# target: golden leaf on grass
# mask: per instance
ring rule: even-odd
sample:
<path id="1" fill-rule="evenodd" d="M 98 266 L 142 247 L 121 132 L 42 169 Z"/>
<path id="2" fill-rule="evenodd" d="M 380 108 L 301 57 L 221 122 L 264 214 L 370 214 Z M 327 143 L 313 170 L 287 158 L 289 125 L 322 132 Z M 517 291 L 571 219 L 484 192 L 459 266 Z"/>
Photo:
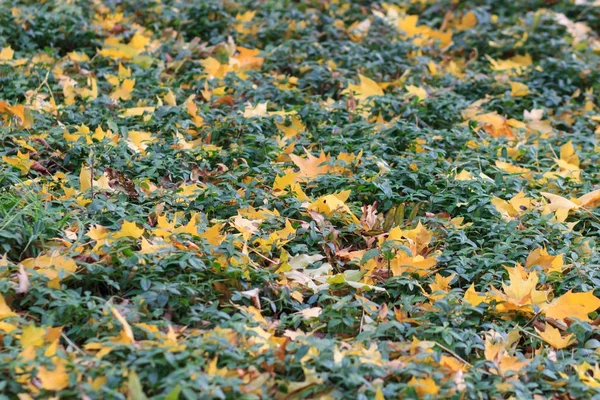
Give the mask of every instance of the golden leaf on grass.
<path id="1" fill-rule="evenodd" d="M 406 229 L 404 230 L 397 226 L 390 230 L 388 235 L 387 240 L 392 240 L 399 241 L 402 239 L 409 239 L 416 249 L 417 253 L 421 253 L 429 244 L 433 237 L 433 233 L 430 231 L 419 221 L 417 225 L 414 229 Z"/>
<path id="2" fill-rule="evenodd" d="M 38 347 L 44 344 L 47 331 L 44 327 L 37 327 L 33 324 L 31 324 L 23 327 L 20 339 L 20 343 L 23 348 L 32 347 Z"/>
<path id="3" fill-rule="evenodd" d="M 546 342 L 552 346 L 557 349 L 562 349 L 567 347 L 575 341 L 573 333 L 563 337 L 558 329 L 550 325 L 546 322 L 544 331 L 541 331 L 536 328 L 535 329 L 539 336 L 543 338 Z"/>
<path id="4" fill-rule="evenodd" d="M 454 180 L 457 181 L 466 181 L 473 180 L 474 178 L 470 172 L 466 170 L 462 170 L 462 171 L 454 176 Z"/>
<path id="5" fill-rule="evenodd" d="M 0 293 L 0 320 L 17 315 L 17 314 L 13 312 L 7 304 L 4 297 Z"/>
<path id="6" fill-rule="evenodd" d="M 457 274 L 453 273 L 447 277 L 442 276 L 439 273 L 435 275 L 433 283 L 429 285 L 431 293 L 428 297 L 433 300 L 437 300 L 443 298 L 447 295 L 450 290 L 450 283 Z"/>
<path id="7" fill-rule="evenodd" d="M 511 89 L 511 96 L 514 97 L 520 97 L 525 96 L 529 94 L 529 89 L 527 85 L 520 82 L 516 82 L 510 81 L 509 82 Z"/>
<path id="8" fill-rule="evenodd" d="M 346 89 L 345 93 L 354 92 L 355 99 L 360 102 L 364 102 L 368 98 L 372 96 L 383 96 L 384 94 L 383 90 L 376 82 L 369 78 L 365 76 L 359 74 L 359 85 L 349 84 L 347 89 Z"/>
<path id="9" fill-rule="evenodd" d="M 580 160 L 571 141 L 560 147 L 560 160 L 573 166 L 578 168 L 580 164 Z"/>
<path id="10" fill-rule="evenodd" d="M 38 368 L 37 377 L 40 381 L 41 388 L 46 390 L 55 391 L 59 391 L 68 387 L 69 383 L 69 375 L 67 372 L 65 365 L 65 361 L 57 357 L 53 357 L 54 368 L 51 370 L 43 366 Z"/>
<path id="11" fill-rule="evenodd" d="M 578 375 L 581 382 L 588 386 L 593 388 L 600 389 L 600 366 L 597 364 L 593 366 L 587 362 L 583 362 L 582 364 L 577 365 L 573 365 L 573 367 L 576 371 Z"/>
<path id="12" fill-rule="evenodd" d="M 473 282 L 471 285 L 464 294 L 464 300 L 466 301 L 473 306 L 476 307 L 480 304 L 486 302 L 486 296 L 481 294 L 476 291 Z"/>
<path id="13" fill-rule="evenodd" d="M 25 175 L 29 173 L 30 168 L 33 166 L 34 162 L 32 159 L 31 161 L 29 153 L 22 153 L 18 150 L 16 156 L 2 156 L 2 160 L 6 163 L 20 170 L 21 175 Z"/>
<path id="14" fill-rule="evenodd" d="M 349 197 L 351 192 L 349 189 L 338 193 L 322 196 L 313 202 L 308 206 L 308 210 L 318 212 L 330 216 L 335 213 L 339 213 L 343 215 L 349 215 L 352 221 L 356 223 L 360 223 L 359 219 L 354 215 L 350 209 L 345 203 Z"/>
<path id="15" fill-rule="evenodd" d="M 313 178 L 319 175 L 326 174 L 332 170 L 331 159 L 330 155 L 326 155 L 323 151 L 318 157 L 314 157 L 311 153 L 306 150 L 305 151 L 307 158 L 303 158 L 299 156 L 292 154 L 289 155 L 293 162 L 300 170 L 299 178 L 308 179 Z"/>
<path id="16" fill-rule="evenodd" d="M 251 24 L 246 24 L 252 21 L 257 11 L 249 10 L 242 14 L 237 14 L 235 19 L 237 23 L 232 26 L 239 33 L 246 34 L 250 34 L 254 33 L 254 27 L 247 27 Z"/>
<path id="17" fill-rule="evenodd" d="M 490 57 L 491 56 L 485 55 L 491 65 L 492 70 L 497 71 L 515 70 L 519 74 L 523 69 L 531 65 L 534 62 L 529 54 L 523 55 L 516 55 L 508 59 L 504 60 L 495 60 Z"/>
<path id="18" fill-rule="evenodd" d="M 512 331 L 507 334 L 492 331 L 488 331 L 485 336 L 486 336 L 484 353 L 486 360 L 493 362 L 496 366 L 490 371 L 498 375 L 504 376 L 510 372 L 517 372 L 529 363 L 528 360 L 524 360 L 513 354 L 515 345 L 519 342 L 520 336 L 517 331 Z"/>
<path id="19" fill-rule="evenodd" d="M 151 114 L 153 114 L 155 110 L 155 107 L 149 106 L 145 106 L 147 107 L 135 107 L 123 109 L 121 112 L 121 117 L 137 116 L 141 116 L 145 113 L 147 113 L 145 117 L 144 116 L 144 121 L 147 121 L 146 117 L 151 117 Z"/>
<path id="20" fill-rule="evenodd" d="M 348 27 L 347 32 L 350 39 L 355 42 L 361 42 L 365 38 L 368 33 L 371 26 L 371 19 L 368 18 L 362 21 L 356 21 Z"/>
<path id="21" fill-rule="evenodd" d="M 523 214 L 531 208 L 532 202 L 531 198 L 526 197 L 525 193 L 521 191 L 517 195 L 513 196 L 510 200 L 504 200 L 494 196 L 491 200 L 492 204 L 501 215 L 504 220 L 508 221 L 519 216 Z"/>
<path id="22" fill-rule="evenodd" d="M 6 102 L 0 101 L 0 114 L 6 114 L 5 122 L 7 122 L 10 126 L 15 119 L 12 117 L 16 117 L 16 121 L 19 126 L 26 129 L 32 128 L 33 124 L 33 119 L 32 114 L 30 108 L 23 105 L 19 104 L 12 106 Z"/>
<path id="23" fill-rule="evenodd" d="M 243 116 L 246 118 L 261 117 L 265 117 L 269 115 L 267 111 L 267 106 L 268 102 L 265 102 L 261 103 L 257 103 L 254 105 L 248 102 L 243 112 Z"/>
<path id="24" fill-rule="evenodd" d="M 562 272 L 564 265 L 564 255 L 560 254 L 553 256 L 548 254 L 547 250 L 543 248 L 539 248 L 532 251 L 528 256 L 526 262 L 526 268 L 529 269 L 534 265 L 538 265 L 542 267 L 546 272 Z"/>
<path id="25" fill-rule="evenodd" d="M 578 209 L 580 206 L 576 203 L 559 195 L 554 194 L 546 192 L 540 192 L 540 194 L 547 198 L 550 202 L 547 206 L 549 210 L 553 212 L 560 211 L 569 211 L 573 209 Z"/>
<path id="26" fill-rule="evenodd" d="M 14 50 L 9 46 L 7 47 L 5 47 L 0 50 L 0 59 L 1 61 L 5 61 L 12 60 L 14 55 Z"/>
<path id="27" fill-rule="evenodd" d="M 545 307 L 543 307 L 543 311 L 546 317 L 559 320 L 572 319 L 576 319 L 589 322 L 590 320 L 588 314 L 600 307 L 600 299 L 593 295 L 593 291 L 574 293 L 571 290 L 563 295 L 555 299 Z"/>
<path id="28" fill-rule="evenodd" d="M 109 180 L 107 174 L 105 173 L 97 180 L 92 180 L 91 169 L 86 166 L 82 166 L 79 177 L 80 185 L 80 192 L 84 192 L 90 189 L 93 183 L 94 188 L 107 191 L 113 191 L 109 184 Z"/>
<path id="29" fill-rule="evenodd" d="M 454 28 L 458 30 L 468 30 L 473 28 L 477 26 L 478 20 L 476 16 L 472 11 L 469 11 L 463 15 L 458 21 L 458 22 L 454 24 Z"/>
<path id="30" fill-rule="evenodd" d="M 296 313 L 302 315 L 303 318 L 306 319 L 318 318 L 321 314 L 322 312 L 322 308 L 320 307 L 314 307 L 310 308 L 304 309 Z"/>
<path id="31" fill-rule="evenodd" d="M 440 30 L 433 29 L 427 25 L 418 25 L 419 15 L 406 15 L 400 18 L 396 17 L 394 22 L 401 34 L 405 37 L 412 38 L 414 44 L 418 46 L 428 45 L 439 40 L 441 47 L 445 48 L 452 43 L 452 32 L 450 31 L 444 32 Z"/>
<path id="32" fill-rule="evenodd" d="M 417 379 L 414 375 L 408 383 L 409 386 L 415 389 L 419 397 L 427 396 L 428 395 L 435 396 L 440 391 L 440 387 L 436 383 L 431 377 Z"/>
<path id="33" fill-rule="evenodd" d="M 592 208 L 600 206 L 600 189 L 593 191 L 586 194 L 578 198 L 578 202 L 582 205 L 581 206 Z"/>
<path id="34" fill-rule="evenodd" d="M 546 302 L 550 291 L 541 291 L 536 289 L 539 279 L 536 272 L 527 273 L 520 264 L 513 268 L 506 268 L 509 274 L 510 285 L 502 283 L 503 293 L 493 287 L 490 294 L 491 300 L 495 300 L 498 304 L 496 306 L 496 310 L 501 312 L 516 311 L 531 313 L 535 311 L 534 307 L 538 307 Z"/>
<path id="35" fill-rule="evenodd" d="M 426 90 L 422 87 L 411 85 L 407 85 L 405 88 L 407 92 L 408 93 L 404 96 L 407 97 L 416 97 L 421 101 L 422 101 L 428 98 L 428 95 Z"/>
<path id="36" fill-rule="evenodd" d="M 110 98 L 116 100 L 128 100 L 132 98 L 132 93 L 135 83 L 135 79 L 125 79 L 121 85 L 117 88 L 110 94 Z"/>
<path id="37" fill-rule="evenodd" d="M 531 179 L 532 177 L 531 172 L 532 171 L 528 169 L 523 167 L 516 166 L 510 163 L 497 160 L 494 165 L 499 169 L 506 172 L 513 174 L 519 174 L 523 176 L 524 178 Z"/>
<path id="38" fill-rule="evenodd" d="M 48 285 L 53 288 L 60 288 L 59 283 L 59 273 L 66 275 L 69 275 L 75 273 L 77 266 L 74 260 L 55 251 L 49 254 L 44 255 L 42 254 L 35 258 L 29 258 L 21 262 L 26 269 L 36 270 L 48 277 L 51 281 Z"/>
<path id="39" fill-rule="evenodd" d="M 135 222 L 124 221 L 121 227 L 120 231 L 116 232 L 113 236 L 115 238 L 130 237 L 136 239 L 140 238 L 144 232 L 144 228 L 138 228 Z"/>
<path id="40" fill-rule="evenodd" d="M 176 97 L 172 91 L 170 89 L 164 96 L 163 98 L 166 104 L 173 107 L 177 105 L 177 101 Z"/>
<path id="41" fill-rule="evenodd" d="M 500 115 L 496 112 L 490 112 L 481 114 L 476 113 L 468 118 L 470 121 L 474 121 L 478 122 L 481 127 L 492 137 L 506 137 L 510 139 L 515 137 L 512 130 L 509 120 Z"/>
<path id="42" fill-rule="evenodd" d="M 149 143 L 153 143 L 156 139 L 152 135 L 150 132 L 140 131 L 128 131 L 128 139 L 127 141 L 128 147 L 137 152 L 145 155 L 145 151 Z"/>
<path id="43" fill-rule="evenodd" d="M 122 326 L 122 330 L 119 337 L 119 343 L 127 344 L 131 344 L 135 342 L 134 334 L 131 327 L 123 316 L 117 310 L 117 309 L 111 306 L 111 311 L 113 315 L 119 322 Z"/>
<path id="44" fill-rule="evenodd" d="M 215 224 L 203 233 L 198 236 L 205 239 L 206 239 L 208 243 L 214 246 L 219 246 L 225 238 L 225 236 L 220 234 L 220 232 L 224 225 L 222 224 Z"/>
<path id="45" fill-rule="evenodd" d="M 416 256 L 414 251 L 409 255 L 403 251 L 399 251 L 395 258 L 390 261 L 390 268 L 394 276 L 400 276 L 405 273 L 415 273 L 420 276 L 424 276 L 430 273 L 432 268 L 437 264 L 437 257 L 433 256 L 425 257 L 418 254 Z"/>

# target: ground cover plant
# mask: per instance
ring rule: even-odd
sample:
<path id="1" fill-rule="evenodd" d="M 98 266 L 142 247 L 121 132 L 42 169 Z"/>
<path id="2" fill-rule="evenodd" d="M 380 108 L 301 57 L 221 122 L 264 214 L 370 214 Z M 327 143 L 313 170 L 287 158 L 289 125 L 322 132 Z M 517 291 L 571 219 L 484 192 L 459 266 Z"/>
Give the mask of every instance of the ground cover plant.
<path id="1" fill-rule="evenodd" d="M 391 1 L 301 0 L 224 1 L 218 0 L 48 1 L 0 1 L 0 398 L 197 399 L 589 398 L 600 395 L 600 254 L 600 145 L 600 3 L 596 1 Z"/>

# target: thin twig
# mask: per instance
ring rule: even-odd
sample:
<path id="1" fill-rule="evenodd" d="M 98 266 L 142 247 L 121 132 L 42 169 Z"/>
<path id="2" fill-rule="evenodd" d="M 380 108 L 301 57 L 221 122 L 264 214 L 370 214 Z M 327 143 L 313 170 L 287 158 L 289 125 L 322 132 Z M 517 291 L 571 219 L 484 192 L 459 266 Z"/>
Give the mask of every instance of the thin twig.
<path id="1" fill-rule="evenodd" d="M 256 254 L 262 258 L 273 264 L 278 264 L 277 262 L 265 256 L 254 249 L 250 247 L 248 247 L 248 251 L 249 250 Z"/>
<path id="2" fill-rule="evenodd" d="M 68 338 L 64 332 L 61 332 L 61 337 L 72 347 L 77 351 L 83 355 L 87 355 L 86 353 L 73 342 Z"/>
<path id="3" fill-rule="evenodd" d="M 525 328 L 531 324 L 541 313 L 543 311 L 541 311 L 539 312 L 532 317 L 523 327 Z"/>
<path id="4" fill-rule="evenodd" d="M 365 313 L 364 306 L 363 307 L 361 317 L 359 329 L 359 333 L 362 333 L 363 327 L 364 317 Z"/>
<path id="5" fill-rule="evenodd" d="M 536 338 L 540 340 L 545 341 L 542 337 L 526 330 L 518 326 L 516 328 L 526 334 Z"/>
<path id="6" fill-rule="evenodd" d="M 437 342 L 433 342 L 442 349 L 444 350 L 466 365 L 467 365 L 471 368 L 473 368 L 473 365 L 468 362 L 458 355 L 453 351 L 444 346 Z"/>

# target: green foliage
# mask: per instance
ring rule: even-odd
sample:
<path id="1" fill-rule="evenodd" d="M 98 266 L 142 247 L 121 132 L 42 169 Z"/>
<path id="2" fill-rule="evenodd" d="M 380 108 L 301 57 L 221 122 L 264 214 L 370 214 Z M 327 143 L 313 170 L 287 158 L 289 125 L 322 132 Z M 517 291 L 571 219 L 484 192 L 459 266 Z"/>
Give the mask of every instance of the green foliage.
<path id="1" fill-rule="evenodd" d="M 573 200 L 600 188 L 598 128 L 600 6 L 548 1 L 291 1 L 14 1 L 0 4 L 0 174 L 0 399 L 33 398 L 198 399 L 402 398 L 597 397 L 600 380 L 591 366 L 599 364 L 596 308 L 588 310 L 600 294 L 599 217 L 598 200 L 568 208 L 549 209 L 545 191 Z M 545 308 L 570 292 L 587 292 L 588 320 L 547 317 Z M 550 293 L 547 301 L 532 302 L 532 288 L 513 304 L 503 285 L 515 284 L 508 269 L 524 265 L 522 280 L 537 278 L 533 289 Z M 538 248 L 565 261 L 558 271 L 527 259 Z M 498 203 L 521 193 L 531 202 L 505 215 Z M 563 348 L 546 338 L 553 326 L 572 341 Z M 468 298 L 469 287 L 487 299 L 476 306 Z M 527 85 L 525 96 L 511 91 L 511 82 Z M 575 37 L 570 23 L 582 23 L 583 37 Z M 415 34 L 410 34 L 410 16 L 419 16 Z M 515 62 L 514 68 L 491 68 L 502 62 Z M 502 121 L 496 126 L 481 115 Z M 528 54 L 532 63 L 517 61 Z"/>

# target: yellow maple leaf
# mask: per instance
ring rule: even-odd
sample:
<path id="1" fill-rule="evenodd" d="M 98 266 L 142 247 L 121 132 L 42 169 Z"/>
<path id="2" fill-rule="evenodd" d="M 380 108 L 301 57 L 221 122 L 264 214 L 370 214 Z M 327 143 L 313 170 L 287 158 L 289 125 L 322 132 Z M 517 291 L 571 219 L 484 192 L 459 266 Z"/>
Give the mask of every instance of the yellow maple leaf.
<path id="1" fill-rule="evenodd" d="M 274 195 L 278 196 L 288 193 L 284 190 L 294 183 L 300 174 L 295 172 L 291 169 L 288 169 L 283 176 L 281 175 L 277 175 L 274 181 L 272 190 L 273 188 Z"/>
<path id="2" fill-rule="evenodd" d="M 368 33 L 371 26 L 371 19 L 368 18 L 362 21 L 356 21 L 348 27 L 346 31 L 350 39 L 355 42 L 361 42 L 365 38 Z"/>
<path id="3" fill-rule="evenodd" d="M 431 269 L 437 264 L 437 256 L 424 257 L 423 255 L 415 254 L 416 252 L 413 248 L 410 255 L 403 251 L 399 251 L 395 258 L 390 261 L 390 268 L 393 276 L 400 276 L 405 273 L 414 273 L 420 276 L 424 276 L 430 273 Z"/>
<path id="4" fill-rule="evenodd" d="M 360 102 L 365 102 L 369 97 L 374 96 L 383 96 L 384 94 L 383 89 L 373 80 L 363 75 L 359 75 L 359 85 L 349 84 L 347 89 L 346 89 L 345 93 L 354 92 L 355 99 Z"/>
<path id="5" fill-rule="evenodd" d="M 423 87 L 411 85 L 407 85 L 405 88 L 407 92 L 408 93 L 404 96 L 407 97 L 416 97 L 421 101 L 422 101 L 428 98 L 428 96 L 427 92 Z"/>
<path id="6" fill-rule="evenodd" d="M 143 234 L 145 230 L 144 228 L 138 228 L 135 222 L 125 221 L 122 224 L 121 229 L 112 236 L 115 238 L 130 237 L 136 239 L 140 238 Z"/>
<path id="7" fill-rule="evenodd" d="M 492 137 L 505 137 L 512 139 L 515 137 L 508 120 L 496 112 L 483 113 L 479 113 L 466 110 L 463 114 L 463 116 L 468 116 L 468 120 L 478 122 L 483 129 Z"/>
<path id="8" fill-rule="evenodd" d="M 510 354 L 514 345 L 520 340 L 520 337 L 516 331 L 509 332 L 508 335 L 502 334 L 492 331 L 486 333 L 485 349 L 484 353 L 486 360 L 493 362 L 495 364 L 495 368 L 490 371 L 498 375 L 503 376 L 510 372 L 518 372 L 530 362 L 519 358 L 516 355 Z"/>
<path id="9" fill-rule="evenodd" d="M 600 389 L 600 366 L 597 364 L 593 366 L 587 362 L 583 362 L 582 364 L 577 365 L 573 365 L 573 367 L 577 372 L 578 375 L 581 382 L 588 386 L 593 388 Z"/>
<path id="10" fill-rule="evenodd" d="M 468 12 L 464 14 L 456 24 L 454 24 L 454 28 L 461 31 L 471 29 L 477 26 L 478 20 L 476 16 L 472 11 L 468 11 Z"/>
<path id="11" fill-rule="evenodd" d="M 265 102 L 261 103 L 257 103 L 254 105 L 248 102 L 243 112 L 243 115 L 245 118 L 262 117 L 268 116 L 267 108 L 268 102 Z"/>
<path id="12" fill-rule="evenodd" d="M 137 152 L 145 155 L 145 151 L 149 143 L 153 143 L 156 139 L 152 135 L 150 132 L 140 131 L 128 131 L 128 139 L 127 141 L 128 147 Z"/>
<path id="13" fill-rule="evenodd" d="M 322 174 L 326 174 L 332 170 L 331 159 L 330 155 L 326 155 L 323 151 L 318 157 L 314 157 L 311 153 L 305 150 L 307 157 L 305 158 L 292 154 L 289 155 L 292 161 L 300 170 L 299 179 L 308 180 Z"/>
<path id="14" fill-rule="evenodd" d="M 110 98 L 116 100 L 128 100 L 132 98 L 131 94 L 133 90 L 135 83 L 135 79 L 125 79 L 121 85 L 117 88 L 110 94 Z"/>
<path id="15" fill-rule="evenodd" d="M 469 181 L 474 179 L 473 175 L 468 171 L 466 170 L 462 170 L 462 171 L 454 176 L 454 180 L 457 181 Z"/>
<path id="16" fill-rule="evenodd" d="M 509 221 L 521 215 L 531 208 L 531 198 L 526 197 L 524 192 L 521 191 L 516 195 L 507 201 L 496 197 L 491 198 L 491 203 L 501 215 L 504 220 Z"/>
<path id="17" fill-rule="evenodd" d="M 516 166 L 510 163 L 497 160 L 495 162 L 495 166 L 499 169 L 506 172 L 513 174 L 519 174 L 525 178 L 530 179 L 532 178 L 531 172 L 532 171 L 528 169 L 523 167 Z"/>
<path id="18" fill-rule="evenodd" d="M 492 70 L 497 71 L 515 70 L 519 74 L 523 69 L 531 65 L 534 62 L 529 54 L 523 55 L 515 55 L 509 59 L 503 60 L 494 60 L 489 55 L 485 55 L 488 60 L 492 66 Z"/>
<path id="19" fill-rule="evenodd" d="M 177 101 L 176 97 L 170 89 L 164 96 L 163 98 L 165 102 L 168 106 L 173 106 L 173 107 L 177 105 Z"/>
<path id="20" fill-rule="evenodd" d="M 7 304 L 4 297 L 0 293 L 0 320 L 17 315 L 17 314 L 13 312 Z"/>
<path id="21" fill-rule="evenodd" d="M 120 343 L 127 344 L 131 344 L 135 342 L 134 334 L 131 327 L 126 320 L 117 310 L 117 309 L 111 306 L 111 311 L 113 315 L 119 322 L 122 326 L 122 331 L 119 337 Z"/>
<path id="22" fill-rule="evenodd" d="M 402 239 L 408 239 L 415 248 L 417 253 L 421 253 L 429 244 L 433 237 L 433 233 L 427 230 L 427 228 L 419 221 L 417 225 L 414 229 L 409 229 L 403 230 L 398 226 L 391 229 L 388 235 L 387 240 L 394 240 L 398 241 Z"/>
<path id="23" fill-rule="evenodd" d="M 221 229 L 224 227 L 224 224 L 215 224 L 204 232 L 198 236 L 205 239 L 206 239 L 208 243 L 214 246 L 217 246 L 221 244 L 225 238 L 225 235 L 220 234 Z"/>
<path id="24" fill-rule="evenodd" d="M 141 116 L 145 114 L 143 113 L 147 113 L 144 119 L 144 121 L 146 121 L 146 117 L 151 117 L 151 114 L 153 114 L 155 110 L 155 107 L 147 106 L 145 107 L 136 107 L 128 108 L 121 110 L 121 116 L 122 118 L 130 116 Z"/>
<path id="25" fill-rule="evenodd" d="M 546 342 L 552 346 L 557 349 L 562 349 L 567 347 L 574 342 L 574 335 L 570 334 L 562 337 L 559 330 L 550 325 L 546 322 L 544 331 L 541 331 L 536 328 L 535 329 L 539 336 L 543 338 Z"/>
<path id="26" fill-rule="evenodd" d="M 40 385 L 42 389 L 53 391 L 59 391 L 69 387 L 69 375 L 67 372 L 65 365 L 65 361 L 57 357 L 53 357 L 54 369 L 50 370 L 43 366 L 38 368 L 37 377 L 40 381 Z"/>
<path id="27" fill-rule="evenodd" d="M 578 198 L 578 202 L 584 207 L 588 207 L 592 208 L 595 207 L 600 206 L 600 189 L 593 191 L 586 194 Z"/>
<path id="28" fill-rule="evenodd" d="M 220 63 L 218 60 L 212 57 L 208 57 L 208 58 L 201 60 L 200 63 L 204 68 L 205 73 L 212 79 L 221 79 L 225 77 L 228 73 L 233 71 L 234 69 L 232 65 Z"/>
<path id="29" fill-rule="evenodd" d="M 540 192 L 544 197 L 551 202 L 547 205 L 548 210 L 554 212 L 558 211 L 562 211 L 567 212 L 574 209 L 578 209 L 580 206 L 576 203 L 559 195 L 554 194 L 546 192 Z"/>
<path id="30" fill-rule="evenodd" d="M 432 294 L 428 297 L 433 300 L 437 300 L 445 297 L 450 290 L 450 283 L 456 275 L 455 273 L 450 274 L 447 278 L 437 273 L 434 278 L 434 282 L 429 285 L 430 290 Z"/>
<path id="31" fill-rule="evenodd" d="M 542 309 L 546 317 L 559 320 L 570 319 L 576 319 L 588 322 L 590 321 L 588 314 L 600 307 L 600 299 L 593 295 L 593 291 L 574 293 L 571 290 L 559 297 L 554 299 L 554 300 Z"/>
<path id="32" fill-rule="evenodd" d="M 501 312 L 516 311 L 530 313 L 534 313 L 534 306 L 544 305 L 548 297 L 549 291 L 541 291 L 536 289 L 539 279 L 537 272 L 527 273 L 520 264 L 513 268 L 505 268 L 509 274 L 510 285 L 502 283 L 503 293 L 492 287 L 491 296 L 491 300 L 496 300 L 498 303 L 495 309 Z"/>
<path id="33" fill-rule="evenodd" d="M 571 141 L 567 142 L 567 143 L 560 147 L 560 160 L 573 166 L 579 168 L 580 160 Z"/>
<path id="34" fill-rule="evenodd" d="M 537 265 L 541 266 L 546 272 L 562 272 L 564 265 L 563 254 L 559 254 L 554 256 L 548 254 L 547 250 L 543 248 L 539 248 L 532 251 L 528 256 L 526 262 L 526 268 L 530 269 L 532 266 Z"/>
<path id="35" fill-rule="evenodd" d="M 0 52 L 0 60 L 5 61 L 12 60 L 14 55 L 14 50 L 12 50 L 11 46 L 7 46 L 9 47 L 4 47 Z"/>
<path id="36" fill-rule="evenodd" d="M 521 97 L 525 96 L 529 94 L 529 89 L 527 85 L 520 82 L 516 82 L 510 81 L 509 82 L 511 89 L 511 96 L 514 97 Z"/>
<path id="37" fill-rule="evenodd" d="M 322 196 L 313 202 L 308 206 L 308 210 L 314 211 L 330 216 L 335 213 L 339 213 L 350 216 L 353 222 L 360 223 L 360 222 L 345 203 L 349 197 L 351 192 L 349 189 L 338 193 Z"/>
<path id="38" fill-rule="evenodd" d="M 262 50 L 256 49 L 251 49 L 238 46 L 236 48 L 237 54 L 230 60 L 239 67 L 242 71 L 249 70 L 253 70 L 260 69 L 264 61 L 264 57 L 258 57 Z"/>
<path id="39" fill-rule="evenodd" d="M 45 337 L 47 332 L 46 328 L 40 327 L 39 328 L 32 324 L 23 327 L 20 339 L 20 343 L 23 348 L 32 347 L 38 347 L 43 345 L 45 341 Z"/>
<path id="40" fill-rule="evenodd" d="M 19 151 L 17 151 L 17 155 L 9 157 L 10 156 L 2 156 L 2 160 L 6 163 L 20 170 L 21 175 L 25 175 L 29 173 L 30 168 L 33 166 L 34 162 L 32 159 L 31 161 L 29 153 L 22 153 Z"/>
<path id="41" fill-rule="evenodd" d="M 59 283 L 59 272 L 66 273 L 66 275 L 74 274 L 76 272 L 77 266 L 74 260 L 68 257 L 62 255 L 56 251 L 55 251 L 47 255 L 42 254 L 35 258 L 29 258 L 21 262 L 26 269 L 36 270 L 42 273 L 50 279 L 49 286 L 53 288 L 60 288 Z"/>
<path id="42" fill-rule="evenodd" d="M 420 398 L 427 395 L 435 396 L 440 391 L 440 387 L 436 383 L 431 377 L 423 378 L 416 378 L 414 375 L 411 380 L 407 384 L 414 389 L 417 393 Z"/>
<path id="43" fill-rule="evenodd" d="M 480 304 L 486 302 L 486 296 L 481 294 L 476 291 L 473 282 L 471 285 L 464 294 L 464 300 L 466 301 L 473 306 L 476 307 Z"/>

